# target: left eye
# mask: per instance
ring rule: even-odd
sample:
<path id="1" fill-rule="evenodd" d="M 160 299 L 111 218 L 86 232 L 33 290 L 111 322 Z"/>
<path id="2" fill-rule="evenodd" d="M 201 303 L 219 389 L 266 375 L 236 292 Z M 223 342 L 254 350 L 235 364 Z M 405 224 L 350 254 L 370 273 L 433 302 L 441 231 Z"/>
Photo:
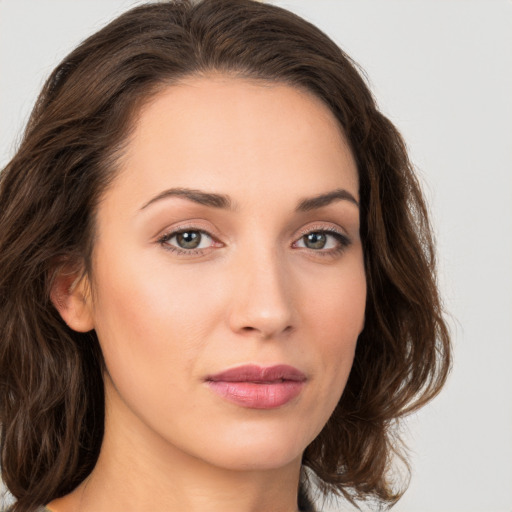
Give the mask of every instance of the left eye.
<path id="1" fill-rule="evenodd" d="M 348 245 L 346 237 L 338 233 L 323 231 L 316 231 L 308 233 L 300 238 L 294 245 L 298 247 L 316 250 L 334 249 L 343 246 Z"/>
<path id="2" fill-rule="evenodd" d="M 208 248 L 212 245 L 213 241 L 212 237 L 206 232 L 198 230 L 183 230 L 185 231 L 176 232 L 166 236 L 160 241 L 177 249 L 185 250 L 202 249 Z"/>

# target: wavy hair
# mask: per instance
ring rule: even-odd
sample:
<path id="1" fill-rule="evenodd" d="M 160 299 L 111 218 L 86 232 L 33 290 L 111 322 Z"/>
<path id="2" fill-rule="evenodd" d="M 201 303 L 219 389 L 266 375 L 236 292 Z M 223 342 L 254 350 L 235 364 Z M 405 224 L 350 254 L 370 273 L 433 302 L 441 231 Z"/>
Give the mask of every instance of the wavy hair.
<path id="1" fill-rule="evenodd" d="M 116 160 L 143 104 L 162 89 L 187 77 L 215 72 L 282 83 L 307 90 L 325 102 L 340 123 L 357 163 L 360 184 L 361 226 L 367 287 L 366 322 L 358 341 L 353 367 L 343 394 L 327 425 L 303 453 L 303 467 L 312 470 L 324 493 L 339 493 L 354 503 L 370 500 L 384 507 L 391 506 L 405 490 L 392 479 L 391 467 L 397 455 L 408 465 L 399 436 L 399 420 L 432 399 L 444 385 L 450 366 L 450 342 L 436 283 L 434 247 L 426 207 L 402 138 L 395 127 L 379 110 L 355 63 L 330 39 L 311 23 L 284 9 L 250 0 L 178 0 L 139 6 L 123 14 L 77 47 L 50 75 L 36 103 L 17 153 L 0 174 L 0 438 L 3 479 L 16 500 L 13 512 L 31 512 L 39 505 L 71 492 L 93 470 L 101 446 L 104 424 L 103 360 L 95 332 L 83 334 L 69 330 L 52 304 L 49 292 L 56 269 L 65 264 L 90 271 L 90 258 L 94 240 L 96 203 L 116 174 Z M 303 473 L 302 490 L 309 484 Z"/>

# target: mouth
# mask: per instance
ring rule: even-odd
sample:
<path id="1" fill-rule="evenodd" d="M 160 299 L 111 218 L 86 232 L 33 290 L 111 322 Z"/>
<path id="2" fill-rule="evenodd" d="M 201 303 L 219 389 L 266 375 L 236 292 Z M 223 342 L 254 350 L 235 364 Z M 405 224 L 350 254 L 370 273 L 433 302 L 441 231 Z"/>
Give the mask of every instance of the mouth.
<path id="1" fill-rule="evenodd" d="M 243 407 L 258 409 L 271 409 L 283 406 L 299 395 L 302 390 L 307 379 L 301 371 L 289 365 L 277 365 L 269 367 L 260 367 L 256 365 L 244 365 L 208 377 L 204 380 L 211 390 L 224 399 Z"/>

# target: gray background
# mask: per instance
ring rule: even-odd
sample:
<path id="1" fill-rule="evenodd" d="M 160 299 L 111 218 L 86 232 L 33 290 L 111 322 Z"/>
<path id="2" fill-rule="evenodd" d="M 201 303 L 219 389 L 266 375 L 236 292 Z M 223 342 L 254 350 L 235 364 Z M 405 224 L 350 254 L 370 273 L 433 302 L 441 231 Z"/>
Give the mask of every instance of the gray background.
<path id="1" fill-rule="evenodd" d="M 371 86 L 383 110 L 401 130 L 407 142 L 431 207 L 439 250 L 440 281 L 455 342 L 455 365 L 448 385 L 437 400 L 409 419 L 406 430 L 412 457 L 413 478 L 408 492 L 394 509 L 401 512 L 512 512 L 512 177 L 512 2 L 505 0 L 275 0 L 277 4 L 289 8 L 321 27 L 367 71 Z M 140 2 L 121 0 L 0 0 L 0 167 L 6 165 L 43 80 L 66 53 L 117 14 Z M 334 504 L 324 504 L 324 511 L 336 510 Z"/>

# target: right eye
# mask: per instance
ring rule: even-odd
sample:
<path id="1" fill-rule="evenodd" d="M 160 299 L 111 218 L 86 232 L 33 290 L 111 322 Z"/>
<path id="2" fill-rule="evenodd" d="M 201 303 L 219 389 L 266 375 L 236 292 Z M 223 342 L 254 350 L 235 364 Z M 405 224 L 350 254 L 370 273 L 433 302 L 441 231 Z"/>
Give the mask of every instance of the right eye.
<path id="1" fill-rule="evenodd" d="M 210 234 L 202 230 L 194 229 L 183 229 L 163 235 L 158 241 L 162 245 L 169 250 L 184 254 L 188 252 L 195 254 L 199 251 L 215 246 L 215 242 Z"/>

